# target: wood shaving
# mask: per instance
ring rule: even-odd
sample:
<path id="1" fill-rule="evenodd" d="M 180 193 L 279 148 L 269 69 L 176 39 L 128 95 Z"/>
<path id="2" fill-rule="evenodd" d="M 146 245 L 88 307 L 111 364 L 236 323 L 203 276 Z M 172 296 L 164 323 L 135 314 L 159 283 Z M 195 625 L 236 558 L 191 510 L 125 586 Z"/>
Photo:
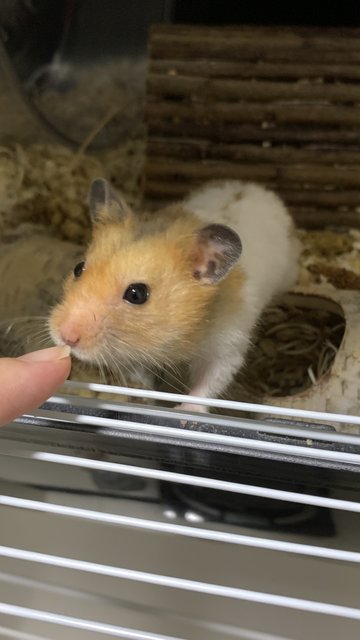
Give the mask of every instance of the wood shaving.
<path id="1" fill-rule="evenodd" d="M 128 141 L 116 151 L 101 152 L 97 155 L 80 155 L 65 147 L 57 145 L 34 145 L 24 148 L 19 145 L 0 148 L 0 231 L 6 231 L 26 221 L 46 226 L 50 233 L 60 239 L 67 240 L 85 245 L 89 239 L 90 227 L 87 199 L 90 182 L 95 178 L 101 176 L 108 178 L 116 187 L 120 188 L 131 205 L 137 205 L 140 191 L 138 187 L 144 144 L 142 138 L 132 141 Z"/>
<path id="2" fill-rule="evenodd" d="M 360 285 L 360 233 L 358 229 L 326 229 L 319 231 L 298 230 L 298 232 L 303 248 L 301 259 L 299 285 L 315 284 L 327 284 L 337 289 L 351 289 L 358 290 Z"/>
<path id="3" fill-rule="evenodd" d="M 347 253 L 353 249 L 354 241 L 352 237 L 349 233 L 342 231 L 337 231 L 328 229 L 320 230 L 306 232 L 306 235 L 303 234 L 306 240 L 304 247 L 304 253 L 318 256 L 331 257 Z"/>
<path id="4" fill-rule="evenodd" d="M 335 267 L 325 264 L 319 263 L 317 264 L 312 264 L 308 266 L 308 271 L 318 277 L 318 282 L 326 281 L 338 289 L 345 289 L 360 290 L 360 276 L 348 269 L 340 267 Z"/>

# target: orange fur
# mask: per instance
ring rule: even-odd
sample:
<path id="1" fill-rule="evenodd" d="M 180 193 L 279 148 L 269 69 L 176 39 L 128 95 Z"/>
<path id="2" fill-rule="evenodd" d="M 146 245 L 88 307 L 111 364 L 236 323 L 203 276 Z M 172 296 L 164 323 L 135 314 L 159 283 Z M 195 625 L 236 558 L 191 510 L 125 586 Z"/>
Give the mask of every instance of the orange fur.
<path id="1" fill-rule="evenodd" d="M 195 233 L 202 225 L 194 216 L 183 214 L 180 219 L 176 208 L 167 210 L 167 219 L 161 216 L 142 231 L 142 225 L 136 221 L 135 216 L 117 222 L 103 214 L 101 220 L 94 227 L 93 239 L 86 256 L 86 268 L 79 279 L 69 276 L 64 288 L 63 302 L 55 308 L 50 319 L 51 332 L 56 342 L 61 342 L 62 328 L 71 329 L 81 337 L 73 353 L 82 359 L 92 361 L 102 357 L 107 360 L 109 351 L 116 351 L 120 360 L 128 362 L 156 361 L 160 365 L 189 360 L 209 320 L 209 305 L 216 300 L 219 284 L 205 285 L 196 280 L 192 275 L 195 249 Z M 150 299 L 143 305 L 132 305 L 123 300 L 123 294 L 130 283 L 145 282 L 150 288 Z M 224 290 L 241 283 L 244 276 L 237 266 L 222 283 Z"/>

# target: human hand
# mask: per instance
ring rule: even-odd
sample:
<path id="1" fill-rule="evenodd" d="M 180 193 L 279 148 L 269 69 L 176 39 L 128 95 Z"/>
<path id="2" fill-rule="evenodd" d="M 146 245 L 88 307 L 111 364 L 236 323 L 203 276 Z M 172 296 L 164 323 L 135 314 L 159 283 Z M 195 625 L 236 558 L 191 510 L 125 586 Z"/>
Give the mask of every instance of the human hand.
<path id="1" fill-rule="evenodd" d="M 0 358 L 0 425 L 3 425 L 26 412 L 34 409 L 46 401 L 65 380 L 68 376 L 71 368 L 70 347 L 55 347 L 26 354 L 18 358 Z"/>

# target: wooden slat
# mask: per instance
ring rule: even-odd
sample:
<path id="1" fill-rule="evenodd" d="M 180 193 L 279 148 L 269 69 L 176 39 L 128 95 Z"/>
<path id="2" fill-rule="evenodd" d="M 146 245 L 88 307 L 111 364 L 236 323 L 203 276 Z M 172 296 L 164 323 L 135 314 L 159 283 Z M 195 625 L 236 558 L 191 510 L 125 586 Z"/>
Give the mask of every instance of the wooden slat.
<path id="1" fill-rule="evenodd" d="M 230 58 L 235 61 L 242 61 L 246 60 L 255 62 L 260 59 L 275 62 L 299 62 L 299 58 L 304 63 L 311 63 L 315 56 L 321 54 L 321 58 L 324 63 L 330 63 L 334 61 L 334 53 L 336 53 L 337 62 L 342 64 L 359 63 L 360 59 L 360 51 L 343 48 L 337 51 L 331 48 L 319 51 L 305 45 L 303 49 L 295 48 L 266 48 L 265 43 L 256 43 L 251 47 L 244 47 L 237 41 L 225 39 L 221 42 L 212 43 L 211 39 L 199 43 L 195 41 L 176 43 L 172 38 L 151 48 L 150 53 L 154 59 L 175 58 L 180 57 L 185 60 L 200 59 L 207 59 L 210 55 L 219 60 L 226 60 Z"/>
<path id="2" fill-rule="evenodd" d="M 217 123 L 173 120 L 169 121 L 157 118 L 155 113 L 148 121 L 148 140 L 168 136 L 168 141 L 180 140 L 189 138 L 219 142 L 239 143 L 258 142 L 265 144 L 293 144 L 294 156 L 297 149 L 301 148 L 303 144 L 324 145 L 331 145 L 342 148 L 346 145 L 358 145 L 360 138 L 359 128 L 352 128 L 314 127 L 310 123 L 309 127 L 287 126 L 275 126 L 268 122 L 254 123 L 250 125 L 243 123 L 230 123 L 225 126 L 221 123 Z"/>
<path id="3" fill-rule="evenodd" d="M 221 102 L 230 101 L 268 102 L 271 95 L 272 101 L 317 100 L 322 103 L 330 101 L 338 103 L 351 103 L 360 101 L 360 86 L 356 84 L 327 84 L 316 82 L 275 82 L 255 80 L 213 79 L 206 77 L 194 77 L 182 75 L 164 75 L 157 73 L 152 73 L 148 78 L 147 90 L 149 99 L 168 94 L 174 97 L 187 97 L 191 95 L 192 99 L 206 103 L 210 99 L 215 99 Z"/>
<path id="4" fill-rule="evenodd" d="M 243 61 L 213 60 L 206 59 L 184 60 L 174 59 L 161 59 L 151 60 L 149 64 L 149 78 L 157 74 L 168 76 L 182 75 L 187 76 L 197 76 L 205 78 L 228 78 L 285 79 L 295 80 L 312 78 L 326 80 L 349 81 L 356 81 L 360 79 L 360 69 L 358 65 L 345 63 L 339 65 L 337 61 L 326 63 L 319 60 L 307 63 L 283 61 L 281 65 L 274 63 L 260 60 L 256 63 Z"/>
<path id="5" fill-rule="evenodd" d="M 216 123 L 270 123 L 277 124 L 316 125 L 320 124 L 336 126 L 360 126 L 360 108 L 344 107 L 325 104 L 321 105 L 315 104 L 297 104 L 292 105 L 273 102 L 271 104 L 239 103 L 217 101 L 206 103 L 198 102 L 188 103 L 164 102 L 160 100 L 154 101 L 150 98 L 145 111 L 148 119 L 172 119 L 176 121 L 188 121 Z"/>
<path id="6" fill-rule="evenodd" d="M 339 211 L 333 212 L 330 210 L 323 210 L 315 208 L 293 208 L 289 207 L 297 226 L 308 229 L 322 229 L 328 226 L 349 228 L 360 228 L 360 216 L 359 212 L 355 210 L 345 211 Z"/>
<path id="7" fill-rule="evenodd" d="M 251 35 L 256 34 L 262 37 L 271 33 L 285 38 L 289 34 L 297 33 L 308 38 L 327 37 L 350 37 L 355 38 L 360 37 L 360 27 L 327 27 L 324 31 L 324 27 L 320 26 L 309 27 L 307 26 L 293 26 L 283 25 L 279 26 L 247 25 L 228 25 L 221 27 L 215 25 L 211 26 L 196 26 L 192 27 L 187 24 L 169 24 L 161 23 L 151 27 L 158 35 L 165 34 L 184 35 L 188 34 L 189 28 L 194 30 L 201 30 L 209 34 L 216 34 L 220 28 L 225 33 L 233 32 Z"/>
<path id="8" fill-rule="evenodd" d="M 286 49 L 293 47 L 312 46 L 317 49 L 329 49 L 336 51 L 340 49 L 349 50 L 353 48 L 360 50 L 360 27 L 327 27 L 285 26 L 237 25 L 221 26 L 192 26 L 185 24 L 159 24 L 152 27 L 151 32 L 150 47 L 156 46 L 156 43 L 172 40 L 179 41 L 186 43 L 190 40 L 201 41 L 205 40 L 220 41 L 232 38 L 239 40 L 245 45 L 253 46 L 254 42 L 260 43 L 269 48 L 276 46 Z"/>
<path id="9" fill-rule="evenodd" d="M 191 161 L 185 162 L 181 160 L 157 159 L 153 158 L 147 163 L 146 174 L 151 178 L 160 176 L 173 179 L 180 175 L 185 179 L 195 177 L 200 180 L 231 179 L 244 179 L 275 182 L 283 184 L 299 183 L 305 185 L 336 185 L 342 188 L 360 188 L 360 172 L 358 167 L 348 166 L 335 167 L 316 164 L 312 165 L 268 164 L 260 164 L 252 165 L 246 164 L 208 161 L 200 163 Z"/>
<path id="10" fill-rule="evenodd" d="M 148 157 L 155 158 L 167 158 L 171 161 L 176 159 L 211 160 L 227 160 L 239 162 L 256 163 L 260 162 L 277 163 L 289 162 L 294 160 L 294 149 L 289 145 L 278 146 L 271 148 L 253 144 L 227 144 L 219 142 L 211 142 L 207 140 L 195 139 L 177 140 L 169 142 L 166 138 L 153 138 L 148 142 L 147 149 Z M 327 148 L 321 149 L 321 165 L 360 165 L 360 144 L 359 147 L 347 149 Z M 319 157 L 319 148 L 303 147 L 296 152 L 296 163 L 303 163 L 317 164 Z"/>
<path id="11" fill-rule="evenodd" d="M 190 54 L 197 58 L 204 57 L 217 57 L 221 58 L 231 56 L 236 59 L 245 57 L 252 54 L 261 55 L 275 59 L 281 57 L 285 58 L 291 54 L 306 59 L 310 54 L 319 53 L 333 57 L 335 52 L 339 55 L 343 54 L 360 55 L 360 45 L 359 30 L 337 32 L 320 30 L 315 31 L 302 29 L 270 28 L 251 28 L 233 27 L 213 28 L 197 26 L 189 27 L 184 27 L 182 33 L 178 28 L 172 31 L 156 29 L 156 37 L 151 39 L 150 51 L 153 58 L 157 58 L 174 52 L 179 57 L 188 58 Z"/>

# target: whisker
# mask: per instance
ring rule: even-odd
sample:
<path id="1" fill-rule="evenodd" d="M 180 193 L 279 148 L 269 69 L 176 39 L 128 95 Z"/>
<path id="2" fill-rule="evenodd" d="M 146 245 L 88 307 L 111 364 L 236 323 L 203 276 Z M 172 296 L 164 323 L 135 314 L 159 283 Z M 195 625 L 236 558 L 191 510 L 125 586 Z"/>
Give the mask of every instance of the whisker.
<path id="1" fill-rule="evenodd" d="M 43 346 L 50 346 L 52 343 L 49 338 L 48 332 L 46 329 L 46 316 L 21 316 L 0 320 L 0 338 L 4 341 L 3 350 L 10 356 L 17 356 L 29 349 L 34 350 Z"/>
<path id="2" fill-rule="evenodd" d="M 151 355 L 147 352 L 142 350 L 137 347 L 137 353 L 136 355 L 140 357 L 140 366 L 146 371 L 150 373 L 152 377 L 155 377 L 165 384 L 167 387 L 171 388 L 178 392 L 179 388 L 173 384 L 168 380 L 161 375 L 160 370 L 163 369 L 163 363 L 157 361 L 155 357 Z M 116 347 L 116 342 L 120 342 L 120 344 L 127 346 L 122 340 L 115 336 L 112 345 Z M 174 379 L 180 386 L 180 388 L 184 386 L 181 381 L 174 373 Z M 150 361 L 152 368 L 148 363 L 144 361 Z"/>
<path id="3" fill-rule="evenodd" d="M 109 368 L 115 377 L 115 381 L 119 378 L 122 385 L 128 386 L 129 380 L 126 380 L 124 375 L 123 368 L 128 374 L 131 378 L 131 369 L 126 365 L 122 363 L 121 365 L 115 358 L 113 354 L 108 347 L 106 351 L 109 359 L 107 361 Z"/>

